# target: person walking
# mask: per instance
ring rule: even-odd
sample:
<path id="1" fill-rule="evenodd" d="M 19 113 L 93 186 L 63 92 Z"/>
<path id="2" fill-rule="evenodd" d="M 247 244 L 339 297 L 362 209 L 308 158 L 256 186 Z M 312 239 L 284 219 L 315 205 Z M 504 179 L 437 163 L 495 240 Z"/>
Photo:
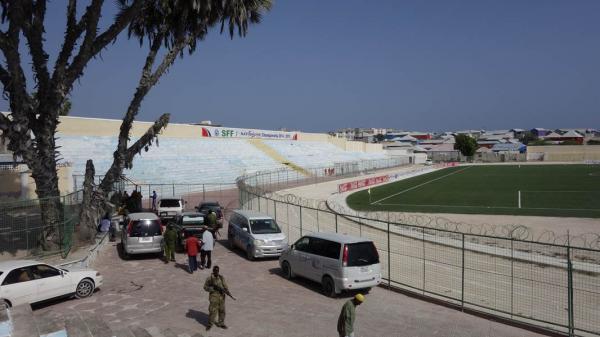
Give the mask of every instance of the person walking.
<path id="1" fill-rule="evenodd" d="M 363 294 L 358 294 L 352 299 L 347 301 L 342 308 L 340 315 L 338 319 L 337 330 L 340 337 L 354 337 L 354 324 L 356 316 L 355 311 L 356 307 L 364 302 L 365 298 Z"/>
<path id="2" fill-rule="evenodd" d="M 205 291 L 209 292 L 209 321 L 206 327 L 207 331 L 211 329 L 213 325 L 226 329 L 228 329 L 224 322 L 225 320 L 225 294 L 230 292 L 223 276 L 219 274 L 219 267 L 214 265 L 211 275 L 206 280 L 204 286 Z"/>
<path id="3" fill-rule="evenodd" d="M 156 211 L 157 210 L 156 206 L 157 194 L 155 190 L 153 190 L 151 196 L 152 203 L 151 205 L 151 209 L 152 211 Z"/>
<path id="4" fill-rule="evenodd" d="M 169 260 L 173 262 L 175 261 L 175 248 L 177 237 L 177 233 L 172 224 L 173 223 L 169 223 L 163 235 L 164 239 L 164 247 L 165 263 L 169 263 Z"/>
<path id="5" fill-rule="evenodd" d="M 190 274 L 197 270 L 198 266 L 197 258 L 198 252 L 198 248 L 200 245 L 200 243 L 196 237 L 190 232 L 187 237 L 185 242 L 188 259 L 189 270 Z"/>
<path id="6" fill-rule="evenodd" d="M 211 259 L 212 251 L 214 247 L 214 239 L 213 235 L 207 227 L 203 226 L 202 240 L 202 244 L 200 254 L 201 254 L 200 269 L 204 269 L 205 268 L 210 269 L 211 265 Z"/>

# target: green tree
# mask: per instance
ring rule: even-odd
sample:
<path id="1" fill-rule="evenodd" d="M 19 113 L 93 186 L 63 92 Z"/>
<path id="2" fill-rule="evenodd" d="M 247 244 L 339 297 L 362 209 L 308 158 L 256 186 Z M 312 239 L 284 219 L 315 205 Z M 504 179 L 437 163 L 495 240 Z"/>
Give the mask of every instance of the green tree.
<path id="1" fill-rule="evenodd" d="M 379 143 L 385 140 L 385 136 L 382 134 L 376 134 L 374 137 L 374 141 L 377 143 Z"/>
<path id="2" fill-rule="evenodd" d="M 455 140 L 454 149 L 458 150 L 462 155 L 467 157 L 471 157 L 475 154 L 478 147 L 477 141 L 472 137 L 464 134 L 460 134 L 455 136 Z"/>
<path id="3" fill-rule="evenodd" d="M 55 231 L 62 218 L 58 186 L 57 163 L 59 155 L 55 142 L 59 116 L 64 112 L 75 81 L 81 80 L 86 66 L 114 41 L 125 30 L 143 46 L 147 43 L 148 50 L 135 93 L 124 115 L 112 164 L 99 186 L 93 187 L 94 166 L 90 159 L 87 164 L 82 221 L 89 230 L 81 232 L 89 238 L 99 215 L 104 211 L 106 197 L 122 174 L 123 168 L 131 168 L 134 156 L 152 145 L 169 120 L 169 114 L 164 114 L 134 144 L 129 144 L 129 133 L 142 101 L 150 90 L 169 69 L 177 58 L 194 52 L 198 42 L 204 39 L 210 28 L 219 24 L 222 33 L 226 27 L 231 38 L 236 34 L 245 37 L 250 23 L 260 23 L 262 12 L 271 8 L 271 0 L 118 0 L 119 11 L 105 30 L 100 30 L 99 23 L 104 7 L 104 0 L 91 0 L 83 11 L 77 11 L 78 0 L 66 0 L 66 24 L 63 42 L 51 72 L 48 63 L 49 57 L 45 44 L 45 19 L 47 0 L 0 0 L 2 24 L 0 28 L 0 48 L 5 62 L 0 67 L 0 81 L 11 111 L 7 116 L 0 114 L 1 137 L 9 139 L 8 148 L 14 155 L 22 158 L 31 170 L 38 196 L 57 201 L 41 204 L 42 217 L 45 228 L 39 240 L 46 250 L 57 244 L 59 237 Z M 31 56 L 35 92 L 29 92 L 25 73 L 20 49 L 25 47 Z"/>

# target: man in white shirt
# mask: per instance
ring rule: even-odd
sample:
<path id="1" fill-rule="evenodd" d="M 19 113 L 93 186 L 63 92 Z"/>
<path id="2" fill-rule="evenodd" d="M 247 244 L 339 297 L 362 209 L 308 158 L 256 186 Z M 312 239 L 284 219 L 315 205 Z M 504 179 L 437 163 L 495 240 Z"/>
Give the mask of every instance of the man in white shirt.
<path id="1" fill-rule="evenodd" d="M 201 251 L 200 250 L 201 255 L 200 270 L 205 268 L 210 269 L 211 267 L 211 257 L 212 251 L 214 247 L 214 238 L 212 233 L 208 230 L 207 226 L 203 226 L 202 242 Z"/>

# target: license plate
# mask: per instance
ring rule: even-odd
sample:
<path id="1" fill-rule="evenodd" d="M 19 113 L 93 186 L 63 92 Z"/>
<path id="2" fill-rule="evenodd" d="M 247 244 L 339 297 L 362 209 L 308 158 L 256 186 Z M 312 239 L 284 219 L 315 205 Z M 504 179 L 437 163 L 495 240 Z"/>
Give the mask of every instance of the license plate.
<path id="1" fill-rule="evenodd" d="M 139 242 L 152 242 L 152 237 L 143 237 L 139 239 Z"/>
<path id="2" fill-rule="evenodd" d="M 367 267 L 361 267 L 360 270 L 362 272 L 369 272 L 369 268 Z"/>

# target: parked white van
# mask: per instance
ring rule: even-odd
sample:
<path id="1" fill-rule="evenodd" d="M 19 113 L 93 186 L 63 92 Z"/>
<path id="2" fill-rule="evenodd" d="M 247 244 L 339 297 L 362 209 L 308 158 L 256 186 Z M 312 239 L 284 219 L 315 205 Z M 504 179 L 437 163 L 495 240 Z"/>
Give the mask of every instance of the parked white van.
<path id="1" fill-rule="evenodd" d="M 284 275 L 288 279 L 299 276 L 321 283 L 325 295 L 333 297 L 345 290 L 361 289 L 370 288 L 378 285 L 381 281 L 381 269 L 377 249 L 371 240 L 342 234 L 330 233 L 311 233 L 302 237 L 281 254 L 279 261 Z"/>

